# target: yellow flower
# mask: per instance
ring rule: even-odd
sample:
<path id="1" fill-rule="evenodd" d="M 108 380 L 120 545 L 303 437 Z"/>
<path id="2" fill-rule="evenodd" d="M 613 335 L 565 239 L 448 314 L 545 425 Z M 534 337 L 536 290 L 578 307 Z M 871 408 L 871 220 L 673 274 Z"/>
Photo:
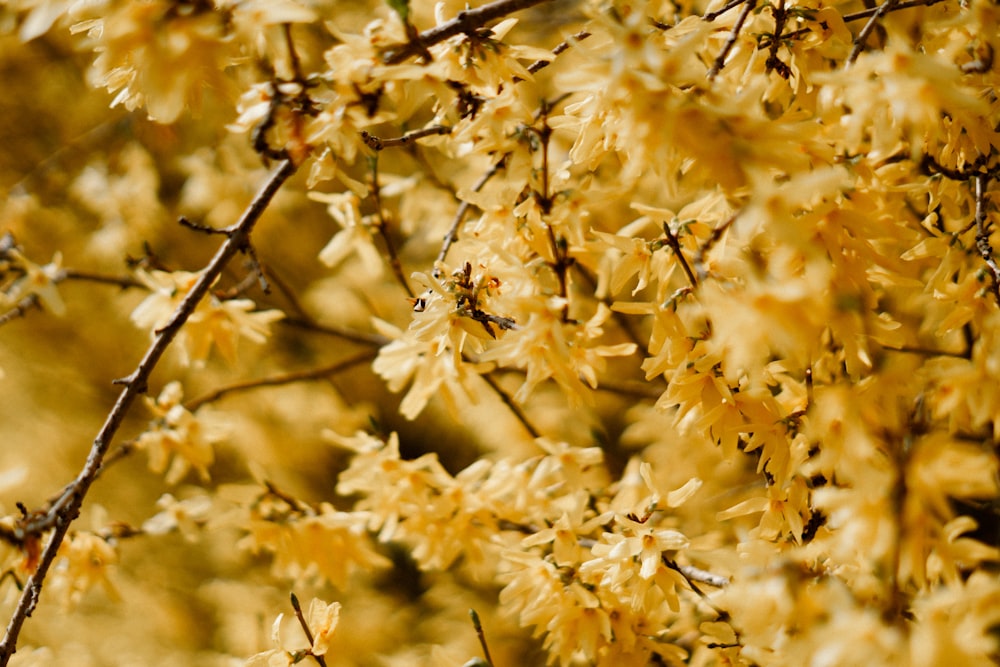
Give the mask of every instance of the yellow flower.
<path id="1" fill-rule="evenodd" d="M 265 342 L 270 334 L 270 324 L 285 317 L 283 312 L 276 310 L 254 311 L 255 303 L 248 299 L 220 300 L 211 295 L 207 302 L 202 302 L 186 323 L 182 330 L 180 350 L 184 353 L 182 357 L 184 363 L 205 361 L 213 345 L 226 361 L 235 366 L 237 359 L 237 342 L 240 337 L 259 344 Z"/>
<path id="2" fill-rule="evenodd" d="M 214 461 L 214 445 L 226 437 L 228 429 L 216 421 L 190 412 L 181 404 L 182 390 L 180 383 L 175 381 L 167 384 L 156 399 L 145 397 L 147 405 L 157 418 L 150 423 L 148 430 L 138 437 L 137 446 L 148 452 L 150 469 L 157 473 L 163 473 L 170 466 L 166 476 L 167 484 L 175 484 L 193 467 L 206 482 L 209 478 L 208 468 Z"/>
<path id="3" fill-rule="evenodd" d="M 6 255 L 14 260 L 11 264 L 14 270 L 23 272 L 22 276 L 13 281 L 2 293 L 11 305 L 15 305 L 23 299 L 29 296 L 35 296 L 45 309 L 55 315 L 60 316 L 65 314 L 66 308 L 57 290 L 56 283 L 63 278 L 61 266 L 62 256 L 58 251 L 53 257 L 52 262 L 43 266 L 38 265 L 29 260 L 16 248 L 6 250 Z"/>

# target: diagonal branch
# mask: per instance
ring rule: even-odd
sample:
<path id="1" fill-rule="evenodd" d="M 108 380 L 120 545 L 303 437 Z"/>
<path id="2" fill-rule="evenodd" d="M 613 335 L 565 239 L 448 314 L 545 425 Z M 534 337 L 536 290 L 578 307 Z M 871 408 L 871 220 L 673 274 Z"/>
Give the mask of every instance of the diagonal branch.
<path id="1" fill-rule="evenodd" d="M 497 0 L 477 8 L 460 11 L 455 18 L 440 25 L 420 33 L 416 39 L 386 52 L 382 60 L 387 64 L 398 64 L 415 55 L 422 53 L 429 47 L 462 33 L 471 33 L 489 22 L 506 16 L 511 13 L 550 1 L 551 0 Z"/>
<path id="2" fill-rule="evenodd" d="M 741 0 L 741 2 L 729 3 L 733 6 L 738 6 L 742 2 L 744 6 L 735 23 L 721 51 L 707 74 L 709 81 L 713 80 L 725 66 L 725 61 L 734 46 L 747 19 L 756 6 L 758 0 Z M 729 9 L 730 5 L 727 5 L 722 11 Z"/>
<path id="3" fill-rule="evenodd" d="M 853 48 L 846 61 L 845 67 L 849 67 L 856 61 L 860 54 L 864 49 L 868 38 L 880 20 L 885 14 L 894 10 L 899 3 L 899 0 L 885 0 L 871 15 L 868 21 L 855 38 Z"/>
<path id="4" fill-rule="evenodd" d="M 237 223 L 226 229 L 227 238 L 202 272 L 198 280 L 181 302 L 168 323 L 160 329 L 136 368 L 128 377 L 114 382 L 125 385 L 94 441 L 83 469 L 48 511 L 56 517 L 52 534 L 41 555 L 37 567 L 25 584 L 0 646 L 0 667 L 6 667 L 15 652 L 18 638 L 26 618 L 32 614 L 38 602 L 44 581 L 71 524 L 77 516 L 90 487 L 99 473 L 108 450 L 130 407 L 139 395 L 145 393 L 149 376 L 166 350 L 229 261 L 248 245 L 251 231 L 281 186 L 296 171 L 293 163 L 287 159 L 280 162 Z"/>

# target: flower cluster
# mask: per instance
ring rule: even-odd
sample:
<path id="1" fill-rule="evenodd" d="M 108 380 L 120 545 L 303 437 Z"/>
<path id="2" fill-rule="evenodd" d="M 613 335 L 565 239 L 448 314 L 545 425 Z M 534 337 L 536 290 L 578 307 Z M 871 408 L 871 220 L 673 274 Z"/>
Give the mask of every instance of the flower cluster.
<path id="1" fill-rule="evenodd" d="M 68 460 L 49 423 L 89 423 L 88 383 L 104 388 L 101 363 L 51 360 L 71 315 L 74 343 L 103 361 L 130 349 L 126 314 L 156 345 L 175 336 L 182 363 L 148 407 L 155 417 L 134 442 L 163 481 L 123 491 L 123 506 L 145 498 L 141 537 L 199 551 L 194 580 L 226 582 L 230 596 L 196 592 L 219 626 L 198 636 L 213 665 L 256 653 L 247 664 L 451 664 L 482 648 L 486 663 L 584 665 L 990 664 L 1000 657 L 997 568 L 1000 557 L 1000 262 L 996 253 L 1000 172 L 1000 10 L 988 0 L 888 2 L 606 0 L 465 2 L 309 0 L 17 0 L 0 9 L 1 40 L 32 40 L 31 55 L 9 66 L 13 99 L 58 99 L 28 61 L 66 52 L 56 27 L 66 26 L 91 84 L 108 97 L 81 104 L 81 118 L 110 104 L 134 113 L 99 127 L 76 127 L 64 112 L 41 117 L 0 163 L 0 183 L 16 184 L 0 212 L 0 326 L 22 317 L 44 322 L 36 338 L 6 327 L 0 360 L 25 386 L 9 393 L 10 414 L 48 415 L 52 386 L 33 359 L 58 364 L 67 407 L 28 428 L 0 418 L 0 438 L 42 443 L 0 452 L 0 467 Z M 33 568 L 61 497 L 36 510 L 8 502 L 21 513 L 0 518 L 0 588 Z M 102 585 L 121 554 L 97 528 L 69 532 L 56 568 L 71 601 Z M 215 239 L 247 257 L 248 275 L 222 277 L 200 304 L 190 302 L 203 270 L 181 271 Z M 278 617 L 270 645 L 260 619 L 287 580 L 345 606 L 314 601 L 295 629 Z M 194 471 L 203 484 L 215 480 L 258 482 L 164 492 Z M 281 199 L 247 198 L 274 163 L 268 187 L 282 187 Z M 247 237 L 232 233 L 236 220 L 257 220 L 263 201 L 271 208 Z M 194 664 L 188 647 L 142 660 Z M 205 405 L 225 397 L 230 418 L 223 429 Z M 463 619 L 469 606 L 482 612 L 489 639 Z M 109 285 L 123 289 L 119 300 L 90 295 Z M 51 156 L 49 137 L 77 137 Z M 242 338 L 268 347 L 257 356 L 239 347 Z M 207 392 L 184 405 L 181 386 Z M 95 665 L 121 663 L 93 647 Z M 123 575 L 123 590 L 147 590 Z M 30 124 L 27 110 L 8 125 Z M 81 257 L 102 267 L 82 272 Z"/>

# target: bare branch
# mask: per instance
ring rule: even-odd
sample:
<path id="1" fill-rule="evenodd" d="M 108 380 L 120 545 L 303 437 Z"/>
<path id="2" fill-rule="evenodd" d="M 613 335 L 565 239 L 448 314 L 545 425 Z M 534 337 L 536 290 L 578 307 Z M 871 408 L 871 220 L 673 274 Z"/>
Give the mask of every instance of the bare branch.
<path id="1" fill-rule="evenodd" d="M 510 14 L 552 0 L 498 0 L 477 8 L 460 11 L 455 18 L 434 28 L 421 32 L 416 39 L 384 52 L 383 61 L 387 64 L 398 64 L 425 51 L 429 47 L 462 33 L 472 33 L 491 21 L 502 18 Z"/>
<path id="2" fill-rule="evenodd" d="M 375 356 L 373 350 L 367 350 L 363 352 L 326 366 L 278 375 L 234 384 L 219 388 L 209 393 L 187 402 L 185 406 L 189 411 L 193 412 L 204 405 L 218 400 L 224 396 L 234 393 L 247 391 L 265 387 L 280 386 L 299 382 L 323 379 L 371 359 Z"/>
<path id="3" fill-rule="evenodd" d="M 471 205 L 468 201 L 462 201 L 443 240 L 443 244 L 437 256 L 432 274 L 436 278 L 440 279 L 441 273 L 437 265 L 445 260 L 450 248 L 458 238 L 458 229 L 461 225 Z M 472 192 L 479 192 L 493 176 L 505 167 L 509 153 L 505 155 L 473 185 Z"/>
<path id="4" fill-rule="evenodd" d="M 372 150 L 379 151 L 389 147 L 406 146 L 421 138 L 429 136 L 446 135 L 450 133 L 453 128 L 441 125 L 435 125 L 405 133 L 398 137 L 386 139 L 382 139 L 364 130 L 360 131 L 363 140 Z"/>
<path id="5" fill-rule="evenodd" d="M 290 596 L 291 603 L 296 616 L 310 645 L 309 655 L 322 667 L 326 667 L 325 658 L 321 655 L 316 655 L 310 651 L 315 641 L 302 612 L 301 606 L 297 597 L 293 592 Z"/>
<path id="6" fill-rule="evenodd" d="M 717 57 L 707 76 L 710 81 L 715 78 L 725 65 L 725 60 L 731 50 L 735 44 L 746 20 L 756 6 L 756 0 L 742 0 L 745 2 L 743 9 L 738 17 L 722 50 Z M 723 10 L 729 10 L 728 6 Z M 711 20 L 706 16 L 706 20 Z"/>
<path id="7" fill-rule="evenodd" d="M 514 400 L 499 384 L 493 377 L 492 374 L 483 374 L 482 378 L 498 396 L 511 411 L 533 438 L 538 438 L 541 434 L 539 430 L 535 427 L 521 408 Z"/>
<path id="8" fill-rule="evenodd" d="M 845 63 L 845 68 L 851 66 L 857 59 L 864 48 L 868 38 L 884 14 L 892 11 L 895 6 L 899 4 L 899 0 L 887 0 L 874 11 L 865 25 L 855 38 L 852 50 Z"/>
<path id="9" fill-rule="evenodd" d="M 986 193 L 989 177 L 983 174 L 977 174 L 974 178 L 975 198 L 976 247 L 988 268 L 991 278 L 991 290 L 999 307 L 1000 305 L 1000 268 L 994 255 L 990 240 L 990 231 L 986 216 Z"/>
<path id="10" fill-rule="evenodd" d="M 239 220 L 227 230 L 227 238 L 203 271 L 195 284 L 180 303 L 167 325 L 157 331 L 154 339 L 136 368 L 128 377 L 117 382 L 125 385 L 92 444 L 85 465 L 67 491 L 50 509 L 56 516 L 53 531 L 41 555 L 35 571 L 28 577 L 0 646 L 0 667 L 6 667 L 15 651 L 20 632 L 27 617 L 31 615 L 38 602 L 44 581 L 73 520 L 77 517 L 85 497 L 100 471 L 113 440 L 134 400 L 146 391 L 149 376 L 168 347 L 228 263 L 248 242 L 250 233 L 280 187 L 295 172 L 295 167 L 290 160 L 283 160 L 275 169 Z"/>
<path id="11" fill-rule="evenodd" d="M 663 229 L 666 237 L 666 241 L 681 265 L 692 287 L 697 287 L 698 281 L 684 255 L 680 246 L 679 237 L 679 232 L 673 232 L 667 223 L 663 223 Z"/>
<path id="12" fill-rule="evenodd" d="M 575 34 L 569 39 L 565 40 L 556 46 L 552 52 L 554 56 L 558 56 L 572 46 L 572 44 L 579 42 L 591 36 L 590 31 L 582 30 Z M 553 60 L 537 60 L 527 67 L 528 71 L 533 74 L 537 72 L 551 64 Z"/>

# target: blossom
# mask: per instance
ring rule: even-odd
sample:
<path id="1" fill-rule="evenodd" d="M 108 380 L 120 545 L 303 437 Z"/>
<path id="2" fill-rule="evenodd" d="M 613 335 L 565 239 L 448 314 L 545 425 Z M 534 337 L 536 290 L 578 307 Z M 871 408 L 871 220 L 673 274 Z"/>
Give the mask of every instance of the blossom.
<path id="1" fill-rule="evenodd" d="M 95 84 L 117 93 L 111 105 L 123 104 L 129 111 L 144 106 L 151 119 L 163 123 L 175 122 L 188 105 L 197 102 L 204 88 L 226 89 L 228 83 L 223 73 L 233 54 L 226 33 L 226 16 L 208 3 L 186 3 L 179 5 L 161 0 L 149 2 L 113 4 L 97 17 L 77 23 L 73 28 L 74 32 L 86 32 L 97 55 L 89 73 Z"/>
<path id="2" fill-rule="evenodd" d="M 51 313 L 58 316 L 65 315 L 66 307 L 59 294 L 56 284 L 63 278 L 61 265 L 63 256 L 57 252 L 50 263 L 41 266 L 29 260 L 17 248 L 9 248 L 5 254 L 12 260 L 7 267 L 23 273 L 21 277 L 15 279 L 0 292 L 13 306 L 28 297 L 34 297 Z"/>
<path id="3" fill-rule="evenodd" d="M 157 398 L 145 398 L 148 407 L 157 418 L 149 424 L 149 429 L 139 436 L 136 446 L 148 452 L 150 469 L 158 474 L 167 471 L 166 478 L 168 484 L 177 483 L 192 467 L 205 481 L 209 479 L 208 467 L 214 462 L 214 445 L 226 437 L 228 428 L 204 415 L 197 415 L 189 411 L 181 404 L 182 390 L 181 384 L 175 381 L 167 384 Z"/>
<path id="4" fill-rule="evenodd" d="M 207 302 L 202 302 L 189 318 L 182 330 L 181 350 L 186 353 L 182 359 L 198 362 L 205 360 L 213 346 L 217 349 L 224 359 L 231 364 L 235 364 L 237 359 L 237 341 L 242 337 L 256 343 L 265 343 L 270 333 L 270 324 L 285 317 L 283 312 L 274 309 L 261 311 L 255 309 L 256 305 L 251 299 L 233 299 L 221 300 L 211 295 Z"/>
<path id="5" fill-rule="evenodd" d="M 290 649 L 282 639 L 282 627 L 285 614 L 279 614 L 272 625 L 272 633 L 271 638 L 274 648 L 251 656 L 245 663 L 245 667 L 286 667 L 298 662 L 307 655 L 324 656 L 329 649 L 329 645 L 338 625 L 341 608 L 340 602 L 327 603 L 318 598 L 312 598 L 307 611 L 304 615 L 305 624 L 313 638 L 312 645 L 305 649 Z"/>
<path id="6" fill-rule="evenodd" d="M 277 310 L 255 311 L 254 301 L 247 299 L 234 299 L 222 300 L 211 294 L 207 300 L 201 302 L 187 320 L 179 335 L 179 341 L 183 363 L 204 362 L 214 345 L 225 360 L 232 364 L 236 362 L 238 339 L 242 337 L 257 343 L 265 342 L 270 333 L 270 324 L 285 315 Z M 168 272 L 155 270 L 150 272 L 140 269 L 136 277 L 152 291 L 133 311 L 131 318 L 138 327 L 150 328 L 152 337 L 172 320 L 180 304 L 200 277 L 200 274 L 181 271 Z"/>

